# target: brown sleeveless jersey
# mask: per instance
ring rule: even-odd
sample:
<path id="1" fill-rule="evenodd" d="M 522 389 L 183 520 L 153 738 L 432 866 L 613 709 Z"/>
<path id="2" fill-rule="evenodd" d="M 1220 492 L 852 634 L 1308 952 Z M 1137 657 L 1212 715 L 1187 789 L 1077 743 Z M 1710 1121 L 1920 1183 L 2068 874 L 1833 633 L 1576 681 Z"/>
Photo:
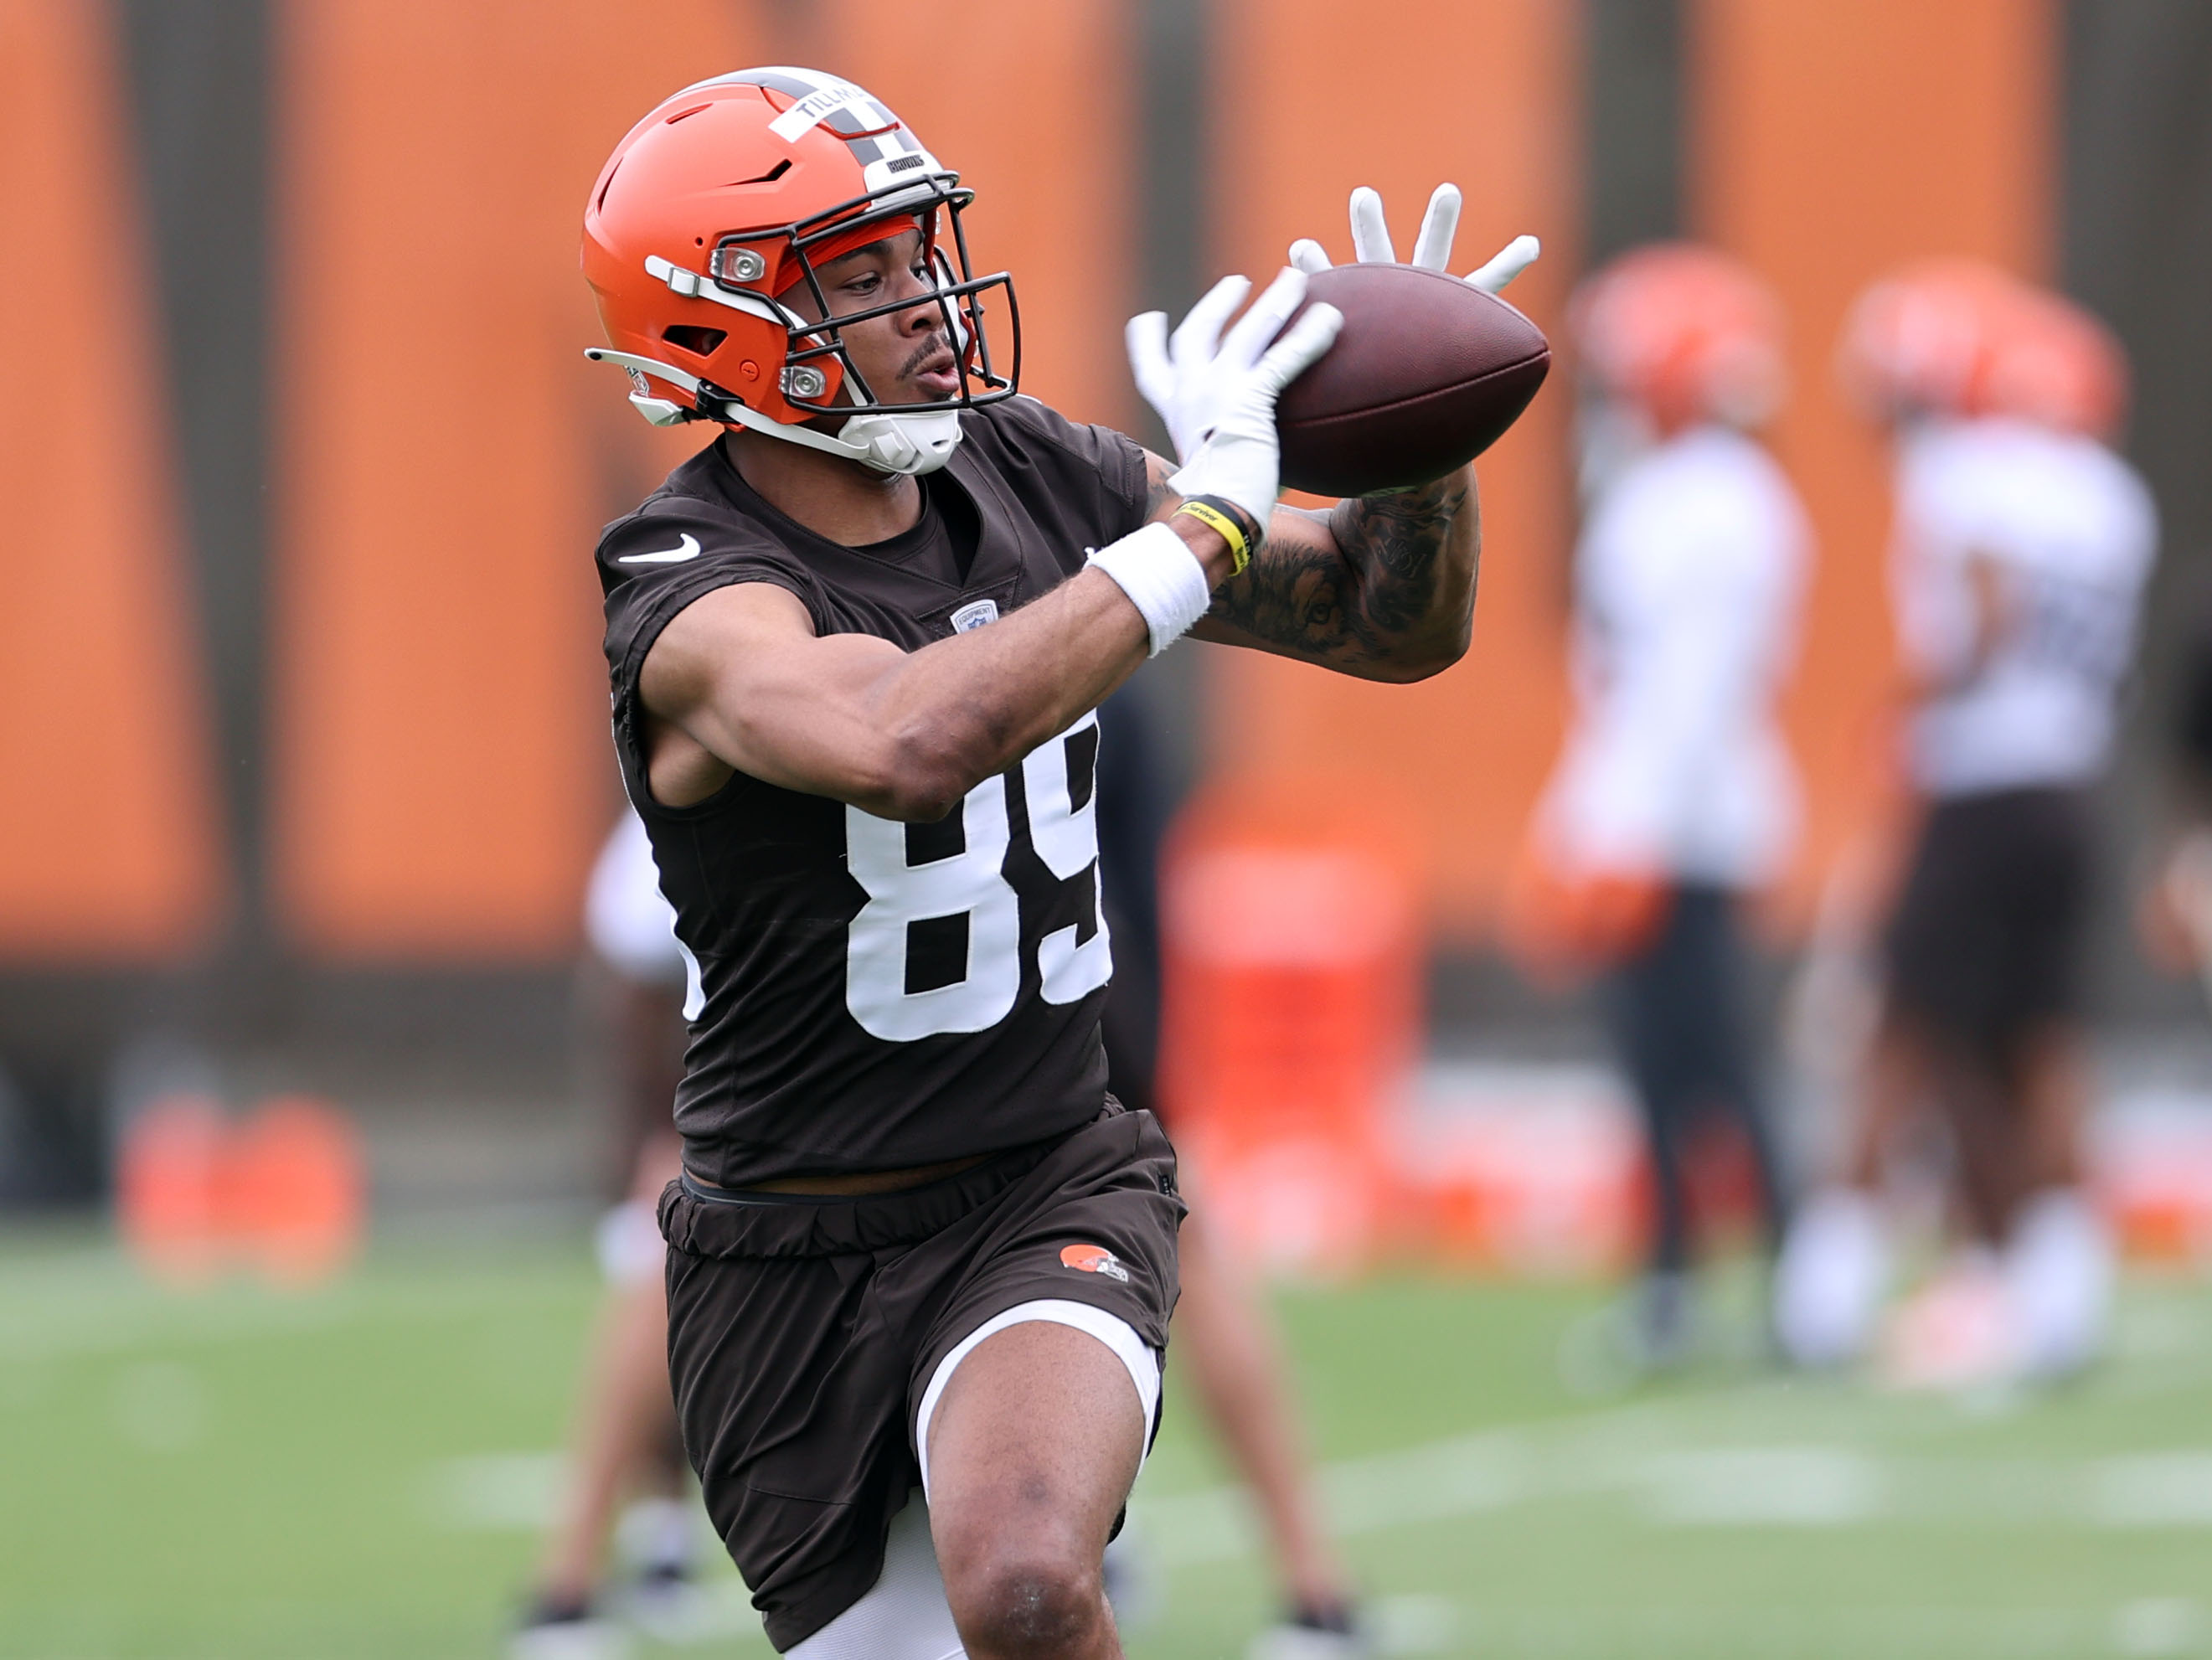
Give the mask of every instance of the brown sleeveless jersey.
<path id="1" fill-rule="evenodd" d="M 922 480 L 928 508 L 950 531 L 857 550 L 828 542 L 775 510 L 744 483 L 717 441 L 675 470 L 637 511 L 607 527 L 599 545 L 616 744 L 627 790 L 647 826 L 679 939 L 696 967 L 685 1076 L 675 1107 L 689 1169 L 708 1182 L 740 1188 L 798 1173 L 848 1173 L 915 1166 L 1030 1143 L 1085 1123 L 1102 1110 L 1106 1073 L 1098 1031 L 1111 957 L 1098 902 L 1095 797 L 1098 727 L 1092 714 L 974 790 L 940 823 L 905 824 L 738 773 L 708 800 L 682 809 L 656 805 L 646 787 L 638 676 L 659 631 L 687 605 L 719 586 L 766 581 L 797 596 L 819 634 L 866 633 L 911 650 L 1009 613 L 1074 575 L 1087 553 L 1139 527 L 1147 502 L 1143 452 L 1118 433 L 1074 424 L 1025 397 L 963 416 L 966 435 L 945 469 Z M 931 553 L 948 543 L 971 550 L 964 564 Z"/>

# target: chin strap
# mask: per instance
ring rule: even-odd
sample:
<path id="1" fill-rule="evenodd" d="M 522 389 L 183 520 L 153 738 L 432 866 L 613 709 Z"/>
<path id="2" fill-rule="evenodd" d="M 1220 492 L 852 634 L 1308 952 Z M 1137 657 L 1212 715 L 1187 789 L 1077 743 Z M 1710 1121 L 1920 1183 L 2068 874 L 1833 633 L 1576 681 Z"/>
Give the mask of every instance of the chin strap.
<path id="1" fill-rule="evenodd" d="M 707 386 L 697 377 L 672 365 L 632 354 L 597 347 L 585 349 L 587 360 L 611 363 L 629 372 L 635 381 L 651 375 L 692 395 L 696 402 L 718 405 L 711 415 L 648 393 L 641 383 L 629 399 L 649 423 L 665 427 L 702 417 L 722 421 L 890 473 L 915 475 L 933 471 L 945 465 L 963 435 L 957 410 L 911 415 L 878 412 L 853 416 L 834 437 L 802 426 L 778 422 Z"/>
<path id="2" fill-rule="evenodd" d="M 925 414 L 873 413 L 853 416 L 841 429 L 840 437 L 865 446 L 867 452 L 866 465 L 887 472 L 919 476 L 944 467 L 963 436 L 957 411 L 942 410 Z"/>

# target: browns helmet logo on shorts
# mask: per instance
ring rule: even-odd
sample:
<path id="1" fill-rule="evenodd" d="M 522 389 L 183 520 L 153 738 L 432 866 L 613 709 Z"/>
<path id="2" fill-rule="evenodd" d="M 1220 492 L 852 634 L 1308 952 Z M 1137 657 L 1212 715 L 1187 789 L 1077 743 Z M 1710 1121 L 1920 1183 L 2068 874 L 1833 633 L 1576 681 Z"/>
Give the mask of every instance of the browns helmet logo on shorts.
<path id="1" fill-rule="evenodd" d="M 1111 1251 L 1095 1244 L 1079 1243 L 1065 1246 L 1060 1255 L 1063 1265 L 1080 1271 L 1103 1274 L 1126 1283 L 1130 1280 L 1128 1271 Z"/>

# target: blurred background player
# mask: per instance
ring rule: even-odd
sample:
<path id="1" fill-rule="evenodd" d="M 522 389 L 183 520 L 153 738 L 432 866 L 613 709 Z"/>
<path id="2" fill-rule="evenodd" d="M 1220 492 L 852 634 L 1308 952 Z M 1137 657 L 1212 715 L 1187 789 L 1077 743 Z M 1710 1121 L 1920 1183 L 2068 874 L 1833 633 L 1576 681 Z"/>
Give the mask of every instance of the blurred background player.
<path id="1" fill-rule="evenodd" d="M 1848 1361 L 1867 1347 L 1888 1262 L 1875 1193 L 1888 1146 L 1923 1104 L 1936 1107 L 1952 1147 L 1966 1248 L 1900 1329 L 1899 1365 L 1937 1382 L 2063 1375 L 2088 1362 L 2100 1347 L 2112 1271 L 2111 1244 L 2083 1190 L 2081 1136 L 2087 1085 L 2074 990 L 2092 865 L 2089 790 L 2102 775 L 2157 536 L 2154 508 L 2141 478 L 2106 446 L 2126 407 L 2126 365 L 2111 333 L 2076 306 L 1984 266 L 1950 260 L 1917 265 L 1869 289 L 1848 319 L 1839 362 L 1848 388 L 1896 444 L 1893 583 L 1899 644 L 1907 678 L 1904 767 L 1918 823 L 1900 895 L 1887 927 L 1883 1003 L 1861 1085 L 1854 1145 L 1838 1183 L 1808 1203 L 1786 1253 L 1778 1287 L 1777 1328 L 1792 1357 L 1811 1365 Z"/>
<path id="2" fill-rule="evenodd" d="M 1573 666 L 1577 714 L 1553 776 L 1532 819 L 1507 926 L 1518 955 L 1541 979 L 1602 968 L 1612 1033 L 1642 1110 L 1656 1192 L 1645 1278 L 1632 1304 L 1628 1337 L 1638 1361 L 1656 1365 L 1682 1358 L 1691 1344 L 1689 1160 L 1698 1133 L 1715 1112 L 1735 1127 L 1749 1152 L 1768 1235 L 1778 1238 L 1782 1198 L 1745 992 L 1737 911 L 1744 897 L 1769 880 L 1789 853 L 1797 818 L 1795 775 L 1773 721 L 1773 699 L 1791 660 L 1810 532 L 1792 485 L 1751 434 L 1778 409 L 1783 387 L 1781 309 L 1762 283 L 1734 260 L 1699 246 L 1661 244 L 1630 252 L 1586 282 L 1570 319 L 1588 386 L 1583 422 L 1584 529 L 1577 551 Z"/>
<path id="3" fill-rule="evenodd" d="M 614 1167 L 627 1183 L 627 1195 L 602 1218 L 596 1241 L 608 1291 L 591 1347 L 572 1435 L 563 1507 L 542 1555 L 532 1606 L 511 1646 L 514 1660 L 577 1660 L 622 1651 L 623 1634 L 607 1614 L 620 1611 L 651 1630 L 680 1628 L 686 1610 L 699 1511 L 678 1431 L 668 1380 L 664 1248 L 655 1213 L 660 1193 L 681 1167 L 672 1110 L 686 1037 L 687 967 L 641 822 L 626 809 L 594 864 L 586 898 L 586 933 L 594 960 L 586 988 L 597 1000 L 610 1075 L 604 1081 L 619 1110 Z M 605 1606 L 606 1555 L 613 1535 L 636 1579 L 618 1611 Z"/>
<path id="4" fill-rule="evenodd" d="M 1205 1221 L 1206 1208 L 1186 1167 L 1178 1177 L 1190 1207 L 1179 1235 L 1181 1293 L 1171 1327 L 1180 1369 L 1258 1505 L 1273 1554 L 1287 1617 L 1254 1640 L 1250 1660 L 1334 1660 L 1369 1652 L 1353 1627 L 1350 1580 L 1318 1518 L 1285 1359 L 1263 1302 Z M 1103 902 L 1116 950 L 1116 974 L 1102 1025 L 1112 1089 L 1127 1107 L 1161 1112 L 1156 1091 L 1161 976 L 1158 861 L 1171 810 L 1153 717 L 1140 690 L 1129 687 L 1101 705 L 1097 818 Z M 1141 1574 L 1142 1564 L 1109 1553 L 1109 1565 Z"/>
<path id="5" fill-rule="evenodd" d="M 2153 880 L 2137 908 L 2142 940 L 2153 959 L 2169 972 L 2195 974 L 2212 1001 L 2212 625 L 2202 624 L 2190 648 L 2172 732 L 2172 753 L 2166 812 L 2169 826 L 2156 860 Z"/>

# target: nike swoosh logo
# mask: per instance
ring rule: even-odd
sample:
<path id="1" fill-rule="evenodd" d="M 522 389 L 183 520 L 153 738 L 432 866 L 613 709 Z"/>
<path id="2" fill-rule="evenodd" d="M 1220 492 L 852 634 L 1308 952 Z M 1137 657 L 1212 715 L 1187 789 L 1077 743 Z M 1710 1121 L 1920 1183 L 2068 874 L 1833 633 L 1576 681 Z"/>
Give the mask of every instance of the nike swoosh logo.
<path id="1" fill-rule="evenodd" d="M 618 557 L 617 562 L 651 564 L 659 564 L 687 562 L 698 556 L 701 551 L 700 545 L 695 537 L 684 532 L 678 546 L 671 550 Z"/>

